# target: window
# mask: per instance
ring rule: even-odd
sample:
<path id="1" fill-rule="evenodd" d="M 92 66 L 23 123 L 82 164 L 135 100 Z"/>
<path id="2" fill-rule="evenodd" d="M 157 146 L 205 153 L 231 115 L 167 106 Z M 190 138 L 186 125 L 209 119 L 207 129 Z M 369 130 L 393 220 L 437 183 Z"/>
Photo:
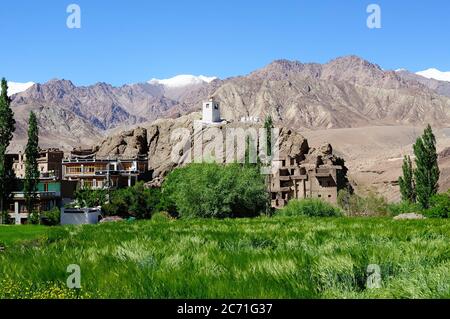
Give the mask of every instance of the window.
<path id="1" fill-rule="evenodd" d="M 94 173 L 95 171 L 95 166 L 85 166 L 84 168 L 84 172 L 87 173 Z"/>
<path id="2" fill-rule="evenodd" d="M 81 173 L 81 167 L 77 166 L 68 166 L 70 167 L 66 167 L 66 173 L 69 174 L 77 174 Z"/>
<path id="3" fill-rule="evenodd" d="M 321 198 L 322 197 L 319 193 L 318 197 Z"/>

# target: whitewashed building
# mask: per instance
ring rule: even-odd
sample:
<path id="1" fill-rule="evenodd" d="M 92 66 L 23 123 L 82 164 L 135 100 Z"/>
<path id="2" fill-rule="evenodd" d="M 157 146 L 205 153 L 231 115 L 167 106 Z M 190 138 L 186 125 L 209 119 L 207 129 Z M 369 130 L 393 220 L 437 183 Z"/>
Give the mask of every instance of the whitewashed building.
<path id="1" fill-rule="evenodd" d="M 207 101 L 203 102 L 202 117 L 202 122 L 205 123 L 211 123 L 209 124 L 215 123 L 219 123 L 221 122 L 220 109 L 219 102 L 215 101 L 212 97 Z"/>

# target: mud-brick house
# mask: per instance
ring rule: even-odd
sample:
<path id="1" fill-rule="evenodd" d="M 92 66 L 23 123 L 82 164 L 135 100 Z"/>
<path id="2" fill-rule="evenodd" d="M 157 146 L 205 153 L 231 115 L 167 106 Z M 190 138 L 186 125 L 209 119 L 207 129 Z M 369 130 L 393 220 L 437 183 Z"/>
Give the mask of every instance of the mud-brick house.
<path id="1" fill-rule="evenodd" d="M 62 176 L 61 168 L 62 170 L 62 160 L 64 156 L 64 152 L 56 148 L 48 148 L 46 149 L 39 149 L 39 157 L 37 158 L 38 166 L 39 171 L 41 176 L 46 177 L 55 178 L 60 180 Z M 23 152 L 19 152 L 18 154 L 14 154 L 13 170 L 17 178 L 25 178 L 25 165 L 26 157 Z"/>
<path id="2" fill-rule="evenodd" d="M 270 182 L 269 186 L 271 198 L 271 204 L 273 208 L 282 208 L 292 199 L 300 199 L 313 198 L 320 199 L 335 204 L 337 201 L 338 190 L 344 186 L 340 177 L 345 175 L 345 169 L 340 159 L 334 156 L 331 145 L 327 144 L 318 149 L 310 149 L 307 145 L 296 152 L 292 153 L 280 151 L 280 156 L 273 161 L 273 173 L 270 177 Z M 292 150 L 292 148 L 287 149 Z"/>

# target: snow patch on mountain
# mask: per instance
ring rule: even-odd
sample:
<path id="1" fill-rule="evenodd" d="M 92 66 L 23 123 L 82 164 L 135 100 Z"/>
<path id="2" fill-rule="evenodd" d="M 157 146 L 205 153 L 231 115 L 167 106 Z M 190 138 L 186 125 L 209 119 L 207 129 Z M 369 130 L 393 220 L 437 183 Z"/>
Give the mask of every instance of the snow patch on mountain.
<path id="1" fill-rule="evenodd" d="M 11 96 L 18 93 L 25 91 L 36 83 L 33 82 L 20 83 L 16 82 L 8 82 L 8 96 Z"/>
<path id="2" fill-rule="evenodd" d="M 218 78 L 216 77 L 209 77 L 201 75 L 200 76 L 188 75 L 177 75 L 177 76 L 167 79 L 156 79 L 154 78 L 147 82 L 153 84 L 158 84 L 163 85 L 170 88 L 177 88 L 200 84 L 205 83 L 209 83 Z"/>
<path id="3" fill-rule="evenodd" d="M 431 68 L 426 70 L 418 72 L 416 74 L 424 77 L 429 79 L 433 79 L 441 81 L 446 81 L 450 82 L 450 72 L 443 72 L 439 70 L 434 68 Z"/>

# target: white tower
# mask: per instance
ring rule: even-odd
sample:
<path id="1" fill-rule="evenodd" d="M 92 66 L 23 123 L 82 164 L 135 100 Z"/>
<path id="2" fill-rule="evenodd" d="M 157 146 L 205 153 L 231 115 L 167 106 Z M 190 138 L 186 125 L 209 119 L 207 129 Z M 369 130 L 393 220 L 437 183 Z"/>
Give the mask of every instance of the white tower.
<path id="1" fill-rule="evenodd" d="M 216 123 L 221 122 L 220 114 L 219 103 L 217 102 L 211 97 L 208 101 L 204 102 L 203 103 L 202 121 L 206 123 Z"/>

